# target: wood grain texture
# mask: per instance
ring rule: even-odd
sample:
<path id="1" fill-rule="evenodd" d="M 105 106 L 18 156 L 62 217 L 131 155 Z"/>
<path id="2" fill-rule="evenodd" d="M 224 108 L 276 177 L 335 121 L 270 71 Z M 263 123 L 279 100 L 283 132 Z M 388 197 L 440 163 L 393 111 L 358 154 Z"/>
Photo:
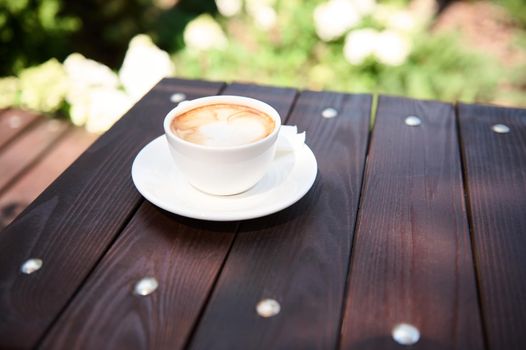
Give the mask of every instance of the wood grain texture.
<path id="1" fill-rule="evenodd" d="M 73 302 L 60 319 L 44 342 L 42 349 L 179 349 L 183 347 L 226 255 L 231 243 L 237 223 L 216 223 L 182 218 L 161 210 L 149 203 L 145 202 Z M 160 285 L 150 296 L 138 296 L 133 293 L 134 286 L 142 277 L 155 277 Z"/>
<path id="2" fill-rule="evenodd" d="M 88 133 L 82 129 L 73 128 L 52 146 L 48 153 L 38 160 L 36 164 L 16 180 L 4 193 L 0 195 L 0 230 L 6 226 L 24 209 L 70 165 L 82 153 L 95 141 L 97 135 Z"/>
<path id="3" fill-rule="evenodd" d="M 453 106 L 436 102 L 428 102 L 381 96 L 368 157 L 357 227 L 352 255 L 346 307 L 342 330 L 341 349 L 401 349 L 391 336 L 392 329 L 399 323 L 409 323 L 420 329 L 421 339 L 412 349 L 480 349 L 484 348 L 477 299 L 477 293 L 463 192 L 461 166 Z M 411 114 L 420 117 L 423 125 L 417 127 L 405 126 L 404 119 Z"/>
<path id="4" fill-rule="evenodd" d="M 371 97 L 329 93 L 307 92 L 300 93 L 288 123 L 306 131 L 307 143 L 316 155 L 319 168 L 317 181 L 306 197 L 288 209 L 266 217 L 243 222 L 214 291 L 190 345 L 191 349 L 330 349 L 337 344 L 349 255 L 359 196 L 367 143 Z M 257 315 L 256 306 L 260 299 L 273 298 L 281 304 L 281 313 L 271 318 L 263 318 Z M 337 108 L 340 113 L 338 117 L 331 119 L 321 118 L 321 111 L 327 107 Z"/>
<path id="5" fill-rule="evenodd" d="M 226 89 L 223 94 L 244 96 L 258 99 L 269 104 L 277 110 L 281 117 L 283 123 L 286 121 L 292 107 L 297 94 L 296 89 L 286 88 L 279 88 L 259 85 L 238 83 L 231 83 Z"/>
<path id="6" fill-rule="evenodd" d="M 38 115 L 30 112 L 14 109 L 4 109 L 0 111 L 0 150 L 11 141 L 19 135 L 24 132 L 26 128 L 38 119 Z"/>
<path id="7" fill-rule="evenodd" d="M 1 151 L 0 152 L 0 189 L 0 193 L 5 190 L 9 183 L 17 179 L 15 178 L 26 170 L 46 152 L 66 131 L 67 127 L 67 123 L 56 120 L 42 120 Z"/>
<path id="8" fill-rule="evenodd" d="M 78 289 L 143 199 L 135 189 L 131 180 L 130 170 L 133 159 L 140 149 L 155 137 L 163 133 L 162 121 L 166 113 L 176 105 L 169 101 L 173 92 L 183 92 L 190 98 L 217 93 L 223 84 L 173 79 L 164 79 L 124 116 L 116 125 L 100 138 L 11 224 L 0 233 L 0 348 L 28 348 L 35 345 Z M 20 266 L 27 258 L 41 258 L 45 263 L 39 271 L 31 275 L 22 275 L 19 271 Z"/>
<path id="9" fill-rule="evenodd" d="M 458 109 L 464 160 L 464 167 L 469 198 L 474 248 L 485 328 L 490 349 L 526 349 L 526 149 L 526 109 L 513 109 L 461 104 Z M 507 134 L 496 134 L 490 128 L 495 124 L 504 124 L 510 126 L 511 132 Z"/>
<path id="10" fill-rule="evenodd" d="M 206 302 L 234 238 L 238 227 L 237 222 L 215 223 L 188 219 L 165 212 L 145 202 L 117 240 L 94 273 L 46 338 L 42 347 L 46 349 L 72 349 L 76 348 L 95 349 L 105 348 L 118 349 L 178 349 L 183 348 Z M 281 89 L 249 85 L 234 84 L 226 87 L 223 93 L 249 96 L 263 100 L 274 106 L 285 119 L 297 93 L 292 89 Z M 132 294 L 133 286 L 143 276 L 154 276 L 159 282 L 159 289 L 152 296 L 140 297 Z"/>

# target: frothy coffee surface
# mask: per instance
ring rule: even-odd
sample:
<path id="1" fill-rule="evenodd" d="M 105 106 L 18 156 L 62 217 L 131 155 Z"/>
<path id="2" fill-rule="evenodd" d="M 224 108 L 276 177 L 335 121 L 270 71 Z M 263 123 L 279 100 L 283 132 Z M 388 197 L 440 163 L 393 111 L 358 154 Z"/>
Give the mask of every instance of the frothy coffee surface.
<path id="1" fill-rule="evenodd" d="M 187 141 L 200 145 L 222 147 L 235 146 L 252 143 L 267 137 L 274 130 L 275 124 L 273 119 L 268 115 L 256 109 L 246 106 L 234 104 L 225 104 L 221 103 L 208 105 L 189 110 L 173 119 L 171 126 L 172 131 L 179 137 Z"/>

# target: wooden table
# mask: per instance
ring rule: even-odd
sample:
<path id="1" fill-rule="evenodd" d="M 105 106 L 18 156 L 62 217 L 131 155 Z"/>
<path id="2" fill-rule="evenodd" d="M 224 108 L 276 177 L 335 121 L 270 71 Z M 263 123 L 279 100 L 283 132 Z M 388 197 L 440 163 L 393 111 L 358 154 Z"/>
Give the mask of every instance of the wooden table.
<path id="1" fill-rule="evenodd" d="M 164 79 L 137 104 L 111 130 L 99 139 L 10 225 L 0 233 L 0 348 L 94 349 L 401 349 L 392 334 L 402 324 L 413 325 L 421 337 L 411 349 L 526 349 L 526 110 L 463 104 L 457 105 L 384 96 L 379 96 L 374 127 L 370 130 L 373 98 L 369 96 L 174 79 Z M 319 172 L 312 190 L 298 203 L 278 213 L 250 221 L 215 223 L 184 218 L 159 209 L 140 197 L 131 180 L 130 167 L 139 150 L 162 132 L 162 119 L 178 100 L 216 94 L 235 94 L 258 98 L 274 106 L 286 122 L 307 132 L 307 143 L 317 157 Z M 135 287 L 146 278 L 155 278 L 159 286 L 149 295 L 136 295 Z M 494 132 L 494 124 L 506 124 L 509 133 Z M 419 117 L 420 126 L 407 125 L 407 116 Z M 257 311 L 258 303 L 268 309 Z"/>
<path id="2" fill-rule="evenodd" d="M 65 121 L 58 119 L 51 119 L 41 115 L 18 109 L 0 109 L 0 231 L 7 225 L 24 209 L 72 163 L 97 138 L 96 134 L 87 133 L 84 129 L 74 127 Z"/>

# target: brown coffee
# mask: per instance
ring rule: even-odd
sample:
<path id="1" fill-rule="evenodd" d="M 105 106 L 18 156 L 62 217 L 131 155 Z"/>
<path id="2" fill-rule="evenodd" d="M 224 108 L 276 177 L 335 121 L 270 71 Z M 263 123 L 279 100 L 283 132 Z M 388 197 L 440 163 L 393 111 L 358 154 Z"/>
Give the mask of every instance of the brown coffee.
<path id="1" fill-rule="evenodd" d="M 219 103 L 198 107 L 187 111 L 173 119 L 171 125 L 171 130 L 179 137 L 184 140 L 200 145 L 222 147 L 235 146 L 252 143 L 265 138 L 272 133 L 275 127 L 275 123 L 272 117 L 261 111 L 247 106 L 234 104 Z"/>

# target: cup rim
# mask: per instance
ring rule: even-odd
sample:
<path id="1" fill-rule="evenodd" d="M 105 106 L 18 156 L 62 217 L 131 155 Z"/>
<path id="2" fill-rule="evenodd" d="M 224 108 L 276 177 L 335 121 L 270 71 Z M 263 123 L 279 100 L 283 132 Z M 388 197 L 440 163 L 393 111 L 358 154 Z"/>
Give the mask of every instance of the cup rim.
<path id="1" fill-rule="evenodd" d="M 178 105 L 168 112 L 164 119 L 163 125 L 165 133 L 168 137 L 174 141 L 193 148 L 212 151 L 240 150 L 255 147 L 266 142 L 277 134 L 281 126 L 281 117 L 274 107 L 260 100 L 244 96 L 230 95 L 213 95 L 180 102 Z M 251 143 L 232 146 L 212 146 L 193 143 L 185 140 L 177 136 L 171 129 L 171 123 L 174 118 L 180 114 L 207 104 L 219 103 L 217 102 L 239 104 L 261 110 L 273 118 L 275 126 L 272 132 L 262 139 Z"/>

